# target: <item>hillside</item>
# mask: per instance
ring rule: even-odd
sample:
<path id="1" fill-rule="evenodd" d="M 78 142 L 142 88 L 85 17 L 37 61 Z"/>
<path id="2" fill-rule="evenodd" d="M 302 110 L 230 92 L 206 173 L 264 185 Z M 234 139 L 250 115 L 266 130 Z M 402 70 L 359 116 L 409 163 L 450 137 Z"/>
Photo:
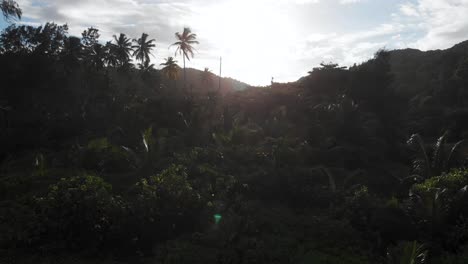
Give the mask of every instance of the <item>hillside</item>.
<path id="1" fill-rule="evenodd" d="M 203 71 L 196 69 L 191 68 L 187 68 L 186 71 L 187 85 L 187 89 L 191 90 L 195 93 L 217 92 L 219 89 L 219 79 L 217 74 L 211 73 L 208 75 L 210 76 L 207 80 L 203 80 Z M 251 86 L 250 85 L 234 79 L 227 77 L 221 77 L 221 93 L 225 94 L 230 92 L 243 90 Z M 162 74 L 162 82 L 164 86 L 171 88 L 184 89 L 183 76 L 183 69 L 180 69 L 178 78 L 176 80 L 172 80 L 168 79 Z"/>
<path id="2" fill-rule="evenodd" d="M 413 96 L 422 92 L 428 92 L 436 90 L 441 87 L 443 81 L 451 78 L 458 66 L 468 58 L 468 40 L 445 50 L 436 50 L 423 52 L 415 49 L 407 49 L 390 51 L 390 62 L 392 66 L 392 71 L 395 75 L 395 88 L 399 91 L 408 96 Z"/>

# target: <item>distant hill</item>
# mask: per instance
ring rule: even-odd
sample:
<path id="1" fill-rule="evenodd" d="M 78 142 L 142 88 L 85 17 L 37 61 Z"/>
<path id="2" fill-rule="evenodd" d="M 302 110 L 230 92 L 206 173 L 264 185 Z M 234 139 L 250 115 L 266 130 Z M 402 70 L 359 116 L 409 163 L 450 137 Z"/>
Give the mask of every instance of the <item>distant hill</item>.
<path id="1" fill-rule="evenodd" d="M 187 89 L 192 89 L 193 93 L 205 93 L 211 91 L 218 91 L 219 87 L 219 78 L 217 74 L 211 73 L 208 81 L 203 81 L 202 77 L 203 71 L 197 69 L 191 68 L 187 68 L 186 73 Z M 247 84 L 229 77 L 221 77 L 221 92 L 225 94 L 230 92 L 243 90 L 251 86 Z M 176 81 L 167 79 L 165 76 L 162 76 L 162 84 L 167 87 L 171 88 L 184 89 L 184 82 L 183 69 L 180 69 L 179 77 Z"/>
<path id="2" fill-rule="evenodd" d="M 443 85 L 444 80 L 450 79 L 460 64 L 462 62 L 468 58 L 468 41 L 465 41 L 445 50 L 434 50 L 425 52 L 415 49 L 406 49 L 390 51 L 390 61 L 392 66 L 392 70 L 395 75 L 395 80 L 394 84 L 396 89 L 403 94 L 408 96 L 412 96 L 425 91 L 433 91 Z"/>
<path id="3" fill-rule="evenodd" d="M 398 92 L 408 97 L 412 97 L 418 94 L 425 92 L 429 93 L 444 85 L 443 82 L 450 79 L 460 64 L 462 62 L 468 58 L 468 41 L 464 41 L 446 50 L 440 50 L 422 51 L 415 49 L 403 49 L 390 51 L 390 61 L 395 80 L 393 85 Z M 193 93 L 204 93 L 208 91 L 218 91 L 219 83 L 218 75 L 211 73 L 211 81 L 205 82 L 202 81 L 202 75 L 203 71 L 197 69 L 187 68 L 187 89 L 192 89 Z M 241 91 L 253 86 L 237 80 L 227 77 L 221 77 L 221 92 L 224 94 L 236 91 Z M 169 87 L 175 87 L 178 89 L 183 89 L 183 71 L 181 68 L 179 77 L 175 82 L 162 76 L 162 85 Z M 307 77 L 303 77 L 294 82 L 281 84 L 276 82 L 276 87 L 294 85 L 302 82 Z"/>
<path id="4" fill-rule="evenodd" d="M 401 94 L 410 98 L 422 93 L 430 94 L 446 86 L 446 82 L 451 79 L 461 63 L 468 59 L 468 41 L 464 41 L 448 49 L 442 50 L 437 50 L 423 51 L 416 49 L 407 49 L 393 50 L 389 51 L 390 57 L 391 70 L 394 76 L 394 80 L 393 84 L 395 89 Z M 308 78 L 305 76 L 298 79 L 297 83 L 301 83 Z"/>

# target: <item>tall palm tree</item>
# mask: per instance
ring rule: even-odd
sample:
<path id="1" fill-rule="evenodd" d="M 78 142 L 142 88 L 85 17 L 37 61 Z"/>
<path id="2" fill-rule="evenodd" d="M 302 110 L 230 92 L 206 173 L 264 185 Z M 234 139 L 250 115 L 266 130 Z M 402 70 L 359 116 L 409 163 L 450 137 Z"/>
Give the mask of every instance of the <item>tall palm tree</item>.
<path id="1" fill-rule="evenodd" d="M 139 69 L 140 69 L 146 72 L 154 69 L 154 64 L 150 64 L 149 61 L 150 60 L 146 60 L 142 63 L 139 63 L 138 65 Z"/>
<path id="2" fill-rule="evenodd" d="M 15 1 L 11 0 L 2 0 L 0 4 L 0 9 L 2 12 L 5 19 L 5 20 L 10 21 L 13 17 L 13 19 L 16 18 L 21 19 L 22 13 L 22 11 L 19 6 Z"/>
<path id="3" fill-rule="evenodd" d="M 149 60 L 145 60 L 143 63 L 139 63 L 138 66 L 141 73 L 142 79 L 146 81 L 149 81 L 151 76 L 151 73 L 154 69 L 154 64 L 150 64 L 150 62 Z"/>
<path id="4" fill-rule="evenodd" d="M 174 80 L 174 86 L 179 74 L 179 66 L 177 65 L 177 61 L 175 61 L 173 57 L 167 57 L 169 58 L 165 59 L 165 63 L 162 63 L 159 65 L 164 66 L 162 69 L 163 74 L 168 78 L 172 80 Z"/>
<path id="5" fill-rule="evenodd" d="M 177 46 L 177 48 L 175 54 L 179 53 L 183 56 L 184 78 L 184 88 L 186 88 L 186 74 L 185 59 L 190 60 L 190 57 L 194 58 L 194 49 L 193 45 L 195 44 L 199 44 L 200 43 L 196 40 L 197 36 L 196 34 L 192 33 L 190 28 L 186 27 L 185 27 L 182 34 L 178 32 L 174 33 L 177 41 L 170 46 Z"/>
<path id="6" fill-rule="evenodd" d="M 205 83 L 212 84 L 213 77 L 213 73 L 211 72 L 209 68 L 205 67 L 203 72 L 201 74 L 201 79 L 202 83 Z"/>
<path id="7" fill-rule="evenodd" d="M 131 52 L 133 51 L 132 46 L 132 40 L 125 35 L 125 34 L 121 33 L 117 39 L 116 35 L 113 36 L 116 43 L 114 45 L 113 43 L 114 47 L 112 50 L 115 54 L 120 66 L 126 65 L 130 60 Z"/>
<path id="8" fill-rule="evenodd" d="M 109 66 L 114 67 L 118 65 L 119 63 L 117 56 L 116 47 L 116 45 L 112 43 L 110 41 L 106 43 L 105 48 L 105 56 L 104 60 L 108 67 Z"/>
<path id="9" fill-rule="evenodd" d="M 107 53 L 106 47 L 98 43 L 97 43 L 93 45 L 89 51 L 88 58 L 91 65 L 98 70 L 103 68 L 106 59 Z"/>
<path id="10" fill-rule="evenodd" d="M 155 39 L 148 40 L 148 34 L 144 33 L 143 33 L 141 37 L 138 40 L 134 39 L 134 40 L 137 44 L 131 47 L 135 49 L 133 55 L 134 56 L 135 56 L 137 60 L 141 61 L 141 64 L 144 64 L 150 60 L 149 55 L 151 54 L 151 50 L 157 45 L 154 44 L 155 40 Z"/>
<path id="11" fill-rule="evenodd" d="M 63 60 L 65 66 L 67 70 L 71 71 L 75 69 L 75 68 L 79 66 L 79 63 L 82 58 L 82 47 L 80 38 L 74 37 L 68 37 L 64 42 L 64 47 L 62 52 Z"/>

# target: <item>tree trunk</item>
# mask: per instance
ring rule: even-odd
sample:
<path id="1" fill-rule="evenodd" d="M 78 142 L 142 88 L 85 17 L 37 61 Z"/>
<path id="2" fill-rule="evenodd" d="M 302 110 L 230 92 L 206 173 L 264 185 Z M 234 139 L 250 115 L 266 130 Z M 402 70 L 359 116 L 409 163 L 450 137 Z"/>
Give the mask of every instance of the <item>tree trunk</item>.
<path id="1" fill-rule="evenodd" d="M 186 85 L 186 71 L 185 60 L 185 56 L 183 53 L 183 58 L 184 74 L 184 92 L 187 92 Z"/>

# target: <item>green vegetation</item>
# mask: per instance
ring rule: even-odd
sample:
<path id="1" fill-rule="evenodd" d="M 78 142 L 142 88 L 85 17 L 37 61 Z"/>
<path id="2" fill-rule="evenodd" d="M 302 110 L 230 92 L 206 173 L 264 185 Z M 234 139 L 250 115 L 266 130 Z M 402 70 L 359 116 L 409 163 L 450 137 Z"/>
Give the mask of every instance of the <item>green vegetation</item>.
<path id="1" fill-rule="evenodd" d="M 295 83 L 274 83 L 268 87 L 253 87 L 240 91 L 226 87 L 220 91 L 213 83 L 214 73 L 185 68 L 185 60 L 192 56 L 196 37 L 187 27 L 177 38 L 176 46 L 184 61 L 184 85 L 190 85 L 190 91 L 176 87 L 180 67 L 171 56 L 161 63 L 163 70 L 156 70 L 149 60 L 157 42 L 144 33 L 134 40 L 124 34 L 115 35 L 111 41 L 103 42 L 97 28 L 86 29 L 80 38 L 68 35 L 68 26 L 49 23 L 42 26 L 10 25 L 0 35 L 0 71 L 3 85 L 0 94 L 0 249 L 2 263 L 274 263 L 465 263 L 468 258 L 468 187 L 467 150 L 463 140 L 468 135 L 467 102 L 461 89 L 468 81 L 466 48 L 457 61 L 446 63 L 436 89 L 404 91 L 400 88 L 412 84 L 400 71 L 402 63 L 401 51 L 378 51 L 373 59 L 348 69 L 332 63 L 323 64 Z M 456 45 L 456 51 L 440 51 L 440 60 L 461 49 Z M 20 17 L 21 11 L 13 13 L 2 7 L 4 13 Z M 132 62 L 133 56 L 140 63 L 137 69 Z"/>

